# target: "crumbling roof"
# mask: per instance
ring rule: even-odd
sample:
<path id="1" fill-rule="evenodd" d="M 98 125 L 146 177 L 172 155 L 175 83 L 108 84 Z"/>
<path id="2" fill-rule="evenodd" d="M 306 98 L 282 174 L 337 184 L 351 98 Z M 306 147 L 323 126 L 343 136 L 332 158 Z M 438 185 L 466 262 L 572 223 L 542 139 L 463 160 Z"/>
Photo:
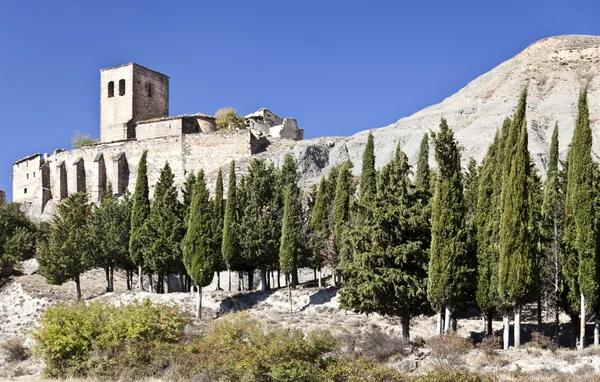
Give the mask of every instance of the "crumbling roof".
<path id="1" fill-rule="evenodd" d="M 13 163 L 16 164 L 29 160 L 30 160 L 36 157 L 41 156 L 41 153 L 36 153 L 34 154 L 33 154 L 18 160 Z"/>
<path id="2" fill-rule="evenodd" d="M 168 117 L 163 117 L 151 119 L 140 121 L 137 122 L 138 125 L 143 124 L 171 120 L 189 118 L 199 118 L 212 119 L 214 120 L 215 118 L 209 115 L 200 113 L 196 113 L 198 114 L 185 114 L 176 116 Z"/>

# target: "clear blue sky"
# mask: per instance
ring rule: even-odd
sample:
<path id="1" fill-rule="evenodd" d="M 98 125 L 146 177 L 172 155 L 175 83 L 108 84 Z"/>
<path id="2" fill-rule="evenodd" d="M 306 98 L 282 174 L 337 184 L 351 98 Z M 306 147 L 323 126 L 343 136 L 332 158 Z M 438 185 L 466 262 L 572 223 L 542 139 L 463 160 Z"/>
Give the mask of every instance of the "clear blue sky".
<path id="1" fill-rule="evenodd" d="M 69 148 L 74 130 L 99 137 L 99 69 L 133 61 L 170 76 L 170 115 L 200 112 L 212 114 L 222 106 L 233 106 L 243 115 L 265 106 L 281 116 L 296 117 L 309 138 L 328 135 L 350 135 L 362 130 L 384 126 L 442 100 L 538 39 L 559 34 L 600 34 L 600 4 L 599 0 L 407 1 L 162 1 L 48 1 L 0 0 L 0 188 L 5 190 L 10 201 L 12 162 L 33 153 L 53 152 L 57 148 Z"/>

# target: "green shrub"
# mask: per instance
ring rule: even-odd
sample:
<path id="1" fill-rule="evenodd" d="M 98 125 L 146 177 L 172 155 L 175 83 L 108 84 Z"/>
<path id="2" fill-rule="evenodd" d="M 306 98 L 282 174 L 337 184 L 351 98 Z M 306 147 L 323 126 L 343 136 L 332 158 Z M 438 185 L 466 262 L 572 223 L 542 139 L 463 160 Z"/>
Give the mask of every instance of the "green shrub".
<path id="1" fill-rule="evenodd" d="M 76 131 L 74 136 L 73 136 L 71 140 L 73 150 L 74 149 L 78 149 L 86 146 L 93 145 L 99 142 L 99 140 L 94 138 L 91 138 L 90 134 L 83 135 L 78 131 Z"/>
<path id="2" fill-rule="evenodd" d="M 495 380 L 491 377 L 466 371 L 456 371 L 440 370 L 438 371 L 431 372 L 426 375 L 416 377 L 411 381 L 416 382 L 492 382 Z"/>
<path id="3" fill-rule="evenodd" d="M 348 359 L 336 362 L 332 362 L 328 367 L 326 371 L 327 379 L 336 382 L 361 382 L 365 381 L 370 382 L 382 381 L 387 382 L 407 382 L 410 380 L 399 372 L 393 369 L 381 365 L 372 360 L 362 358 L 355 360 Z"/>
<path id="4" fill-rule="evenodd" d="M 38 327 L 33 335 L 37 342 L 36 352 L 44 358 L 46 365 L 45 374 L 50 377 L 58 377 L 68 375 L 83 376 L 92 371 L 99 374 L 109 373 L 114 376 L 124 367 L 144 368 L 155 361 L 157 354 L 163 354 L 162 345 L 179 343 L 183 336 L 183 329 L 188 320 L 178 309 L 162 305 L 153 305 L 148 299 L 143 302 L 117 307 L 99 302 L 95 302 L 88 305 L 80 303 L 72 304 L 60 304 L 45 311 Z"/>

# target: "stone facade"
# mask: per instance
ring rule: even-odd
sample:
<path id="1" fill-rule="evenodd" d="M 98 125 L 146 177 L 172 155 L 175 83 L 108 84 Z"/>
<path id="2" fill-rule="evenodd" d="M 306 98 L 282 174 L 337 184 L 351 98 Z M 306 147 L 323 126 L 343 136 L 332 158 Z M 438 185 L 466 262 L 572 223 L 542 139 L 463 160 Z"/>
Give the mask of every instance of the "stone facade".
<path id="1" fill-rule="evenodd" d="M 58 149 L 51 155 L 34 154 L 13 163 L 13 201 L 21 204 L 29 216 L 35 220 L 48 220 L 54 213 L 59 203 L 73 193 L 86 192 L 92 201 L 97 202 L 110 183 L 116 195 L 134 192 L 139 161 L 143 151 L 148 150 L 148 176 L 151 198 L 162 167 L 168 162 L 172 168 L 176 185 L 182 185 L 189 173 L 203 170 L 208 179 L 214 179 L 220 168 L 226 173 L 232 160 L 246 162 L 249 157 L 265 151 L 271 143 L 262 132 L 250 129 L 217 132 L 215 119 L 209 115 L 197 114 L 168 117 L 169 78 L 162 74 L 133 63 L 101 70 L 100 133 L 100 143 L 69 151 Z M 295 124 L 285 127 L 286 120 L 281 119 L 282 130 L 293 136 L 293 128 L 299 130 Z"/>

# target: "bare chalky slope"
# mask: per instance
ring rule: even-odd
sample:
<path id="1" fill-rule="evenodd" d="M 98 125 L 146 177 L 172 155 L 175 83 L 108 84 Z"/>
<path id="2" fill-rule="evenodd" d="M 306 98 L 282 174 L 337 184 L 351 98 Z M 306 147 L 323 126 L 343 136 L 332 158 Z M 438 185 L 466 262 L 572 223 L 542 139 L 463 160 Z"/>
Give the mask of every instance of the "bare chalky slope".
<path id="1" fill-rule="evenodd" d="M 512 115 L 517 105 L 519 95 L 524 86 L 529 85 L 527 118 L 530 150 L 538 168 L 544 172 L 546 159 L 554 123 L 559 122 L 560 155 L 564 157 L 572 135 L 577 111 L 576 103 L 579 90 L 588 83 L 589 89 L 588 96 L 591 122 L 594 135 L 594 155 L 600 160 L 600 66 L 600 36 L 578 36 L 574 35 L 547 38 L 534 43 L 519 54 L 472 81 L 463 88 L 440 103 L 429 107 L 386 127 L 373 130 L 378 168 L 390 160 L 399 141 L 411 162 L 415 164 L 421 138 L 425 132 L 437 130 L 441 117 L 446 118 L 463 148 L 463 163 L 472 156 L 479 162 L 483 157 L 497 129 L 501 127 L 503 119 Z M 328 155 L 328 165 L 335 165 L 346 159 L 353 160 L 355 173 L 360 171 L 361 158 L 368 132 L 364 131 L 353 136 L 331 144 Z M 325 146 L 325 138 L 309 141 L 319 148 Z M 298 142 L 294 151 L 299 153 L 301 147 L 307 146 L 307 142 Z"/>

